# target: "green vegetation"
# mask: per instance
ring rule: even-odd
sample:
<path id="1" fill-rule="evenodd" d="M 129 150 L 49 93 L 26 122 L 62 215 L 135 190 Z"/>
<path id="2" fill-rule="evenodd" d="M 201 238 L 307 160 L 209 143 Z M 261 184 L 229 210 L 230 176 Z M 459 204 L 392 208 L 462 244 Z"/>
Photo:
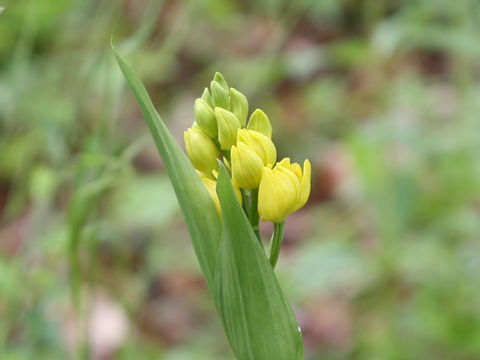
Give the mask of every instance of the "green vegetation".
<path id="1" fill-rule="evenodd" d="M 262 107 L 272 123 L 279 159 L 293 153 L 292 161 L 312 160 L 312 196 L 305 208 L 287 218 L 283 248 L 275 271 L 302 328 L 307 359 L 428 359 L 467 360 L 480 358 L 480 299 L 479 220 L 480 186 L 479 133 L 480 86 L 478 80 L 480 5 L 476 1 L 386 0 L 342 1 L 223 0 L 143 1 L 131 0 L 0 0 L 0 117 L 0 359 L 47 359 L 86 358 L 194 360 L 233 358 L 195 256 L 171 186 L 139 110 L 109 49 L 112 34 L 119 50 L 138 71 L 160 113 L 178 142 L 193 120 L 193 102 L 217 70 L 248 97 L 251 109 Z M 264 235 L 272 230 L 261 225 Z"/>

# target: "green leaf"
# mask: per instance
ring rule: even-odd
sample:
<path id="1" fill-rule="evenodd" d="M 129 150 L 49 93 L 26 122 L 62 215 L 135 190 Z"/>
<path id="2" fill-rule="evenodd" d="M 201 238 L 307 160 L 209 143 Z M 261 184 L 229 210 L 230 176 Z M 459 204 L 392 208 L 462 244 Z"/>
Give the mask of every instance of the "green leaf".
<path id="1" fill-rule="evenodd" d="M 192 166 L 185 154 L 172 136 L 155 109 L 145 88 L 140 80 L 112 46 L 116 60 L 126 79 L 140 107 L 168 173 L 187 224 L 195 251 L 209 288 L 213 288 L 214 275 L 220 239 L 221 223 L 211 196 Z"/>
<path id="2" fill-rule="evenodd" d="M 228 337 L 235 354 L 239 360 L 254 359 L 271 360 L 298 360 L 303 359 L 303 343 L 301 334 L 292 310 L 281 290 L 270 263 L 243 211 L 235 196 L 227 170 L 221 165 L 219 171 L 217 190 L 222 209 L 222 237 L 217 264 L 214 293 L 214 297 Z"/>

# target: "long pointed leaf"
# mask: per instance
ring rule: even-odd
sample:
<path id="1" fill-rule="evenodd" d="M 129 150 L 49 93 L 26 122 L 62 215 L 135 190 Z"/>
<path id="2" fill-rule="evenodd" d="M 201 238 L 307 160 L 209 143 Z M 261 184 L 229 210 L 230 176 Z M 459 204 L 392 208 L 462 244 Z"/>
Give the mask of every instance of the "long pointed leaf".
<path id="1" fill-rule="evenodd" d="M 222 209 L 222 237 L 217 264 L 215 283 L 215 299 L 229 340 L 238 359 L 243 360 L 253 359 L 258 360 L 296 360 L 303 359 L 303 344 L 302 337 L 292 310 L 281 290 L 273 270 L 246 217 L 240 205 L 236 199 L 232 185 L 225 167 L 221 166 L 218 179 L 217 189 Z"/>
<path id="2" fill-rule="evenodd" d="M 173 137 L 155 109 L 147 92 L 141 81 L 117 52 L 113 48 L 116 60 L 126 79 L 140 107 L 171 180 L 178 200 L 186 221 L 195 251 L 209 288 L 212 289 L 220 238 L 221 224 L 213 200 L 183 151 Z"/>

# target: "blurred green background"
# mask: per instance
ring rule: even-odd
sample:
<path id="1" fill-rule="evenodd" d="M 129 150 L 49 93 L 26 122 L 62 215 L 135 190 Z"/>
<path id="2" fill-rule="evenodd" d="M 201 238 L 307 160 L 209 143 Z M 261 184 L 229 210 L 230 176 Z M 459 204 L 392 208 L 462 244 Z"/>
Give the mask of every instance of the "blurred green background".
<path id="1" fill-rule="evenodd" d="M 138 108 L 113 59 L 108 42 L 113 34 L 120 50 L 144 80 L 158 110 L 183 147 L 183 131 L 193 122 L 193 102 L 217 71 L 222 72 L 232 86 L 247 94 L 252 110 L 260 106 L 272 120 L 279 157 L 290 156 L 297 162 L 309 157 L 314 166 L 312 198 L 304 209 L 290 216 L 277 272 L 282 286 L 291 301 L 304 334 L 307 359 L 403 359 L 480 360 L 480 120 L 480 2 L 463 0 L 343 0 L 169 0 L 9 0 L 0 2 L 4 10 L 0 17 L 0 359 L 153 359 L 184 360 L 233 359 L 232 354 L 201 275 L 174 194 Z"/>

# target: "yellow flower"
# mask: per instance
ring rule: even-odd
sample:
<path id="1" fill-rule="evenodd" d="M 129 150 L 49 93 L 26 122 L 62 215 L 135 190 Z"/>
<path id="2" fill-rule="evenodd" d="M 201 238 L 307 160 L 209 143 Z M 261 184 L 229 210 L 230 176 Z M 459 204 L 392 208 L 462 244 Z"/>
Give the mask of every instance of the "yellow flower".
<path id="1" fill-rule="evenodd" d="M 290 158 L 284 158 L 279 164 L 293 172 L 297 177 L 300 182 L 300 190 L 298 199 L 293 211 L 292 212 L 296 211 L 305 205 L 308 200 L 310 194 L 311 186 L 311 165 L 308 159 L 304 161 L 303 167 L 303 171 L 298 163 L 290 164 Z"/>
<path id="2" fill-rule="evenodd" d="M 241 188 L 250 189 L 254 189 L 258 188 L 262 176 L 263 166 L 264 166 L 259 156 L 243 142 L 239 142 L 237 146 L 232 146 L 231 151 L 232 175 L 232 179 L 234 184 Z"/>
<path id="3" fill-rule="evenodd" d="M 258 132 L 250 130 L 244 129 L 239 129 L 237 136 L 237 143 L 244 143 L 256 153 L 260 158 L 264 166 L 272 168 L 275 163 L 277 154 L 275 146 L 271 140 L 266 136 Z"/>
<path id="4" fill-rule="evenodd" d="M 217 120 L 218 128 L 218 140 L 220 144 L 222 150 L 230 150 L 232 146 L 236 144 L 237 136 L 237 132 L 241 125 L 239 119 L 232 112 L 216 106 L 215 111 L 215 115 Z"/>
<path id="5" fill-rule="evenodd" d="M 259 132 L 271 139 L 272 135 L 272 127 L 268 117 L 261 109 L 256 109 L 251 115 L 247 127 L 247 129 Z"/>
<path id="6" fill-rule="evenodd" d="M 218 213 L 221 217 L 221 207 L 219 199 L 216 190 L 217 181 L 207 177 L 203 175 L 199 175 L 202 181 L 205 185 L 210 194 L 215 205 Z M 241 205 L 242 201 L 242 196 L 240 191 L 238 187 L 233 184 L 234 191 L 237 198 Z M 214 174 L 218 175 L 215 170 Z"/>
<path id="7" fill-rule="evenodd" d="M 184 139 L 188 156 L 195 169 L 205 174 L 210 175 L 212 170 L 218 170 L 218 165 L 217 158 L 219 154 L 219 150 L 211 139 L 199 128 L 190 128 L 184 132 Z"/>
<path id="8" fill-rule="evenodd" d="M 303 170 L 303 172 L 298 163 L 291 164 L 289 157 L 279 161 L 273 169 L 264 166 L 262 177 L 259 188 L 258 209 L 259 214 L 263 220 L 279 223 L 285 219 L 287 215 L 301 208 L 307 201 L 310 193 L 311 167 L 309 160 L 305 160 Z"/>

